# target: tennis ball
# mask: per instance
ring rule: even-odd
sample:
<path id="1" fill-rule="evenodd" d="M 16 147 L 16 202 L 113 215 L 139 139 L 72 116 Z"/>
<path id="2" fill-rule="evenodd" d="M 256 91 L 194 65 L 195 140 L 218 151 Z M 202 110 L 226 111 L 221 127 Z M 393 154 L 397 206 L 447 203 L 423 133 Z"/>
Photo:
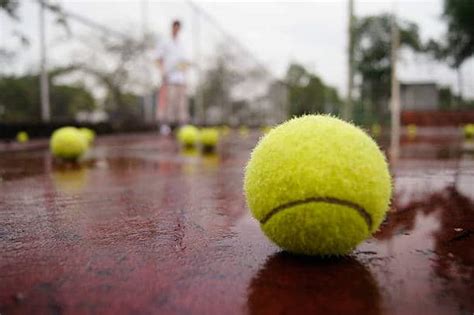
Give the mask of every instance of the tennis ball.
<path id="1" fill-rule="evenodd" d="M 474 138 L 474 124 L 466 124 L 463 129 L 465 138 Z"/>
<path id="2" fill-rule="evenodd" d="M 391 194 L 391 179 L 385 157 L 376 144 L 365 132 L 351 124 L 330 116 L 320 115 L 309 115 L 290 120 L 274 128 L 262 138 L 254 149 L 246 167 L 244 179 L 244 190 L 247 202 L 252 214 L 260 223 L 262 229 L 266 236 L 283 249 L 294 253 L 312 255 L 341 255 L 349 252 L 378 229 L 387 211 Z"/>
<path id="3" fill-rule="evenodd" d="M 372 124 L 371 128 L 371 132 L 372 136 L 377 137 L 379 137 L 381 135 L 382 129 L 381 125 L 377 123 L 373 123 L 375 124 Z"/>
<path id="4" fill-rule="evenodd" d="M 89 146 L 92 145 L 95 139 L 96 135 L 95 131 L 91 129 L 87 128 L 79 128 L 79 130 L 83 135 L 86 139 Z"/>
<path id="5" fill-rule="evenodd" d="M 202 128 L 200 132 L 200 141 L 202 146 L 202 150 L 206 152 L 210 152 L 214 151 L 219 139 L 219 133 L 217 129 L 211 128 Z"/>
<path id="6" fill-rule="evenodd" d="M 16 137 L 16 141 L 20 143 L 24 143 L 28 142 L 29 138 L 28 134 L 24 131 L 21 131 L 17 133 Z"/>
<path id="7" fill-rule="evenodd" d="M 75 160 L 85 153 L 88 147 L 86 138 L 83 135 L 77 128 L 73 127 L 63 127 L 56 130 L 52 135 L 50 141 L 50 147 L 52 154 L 56 157 L 66 160 Z"/>
<path id="8" fill-rule="evenodd" d="M 409 140 L 410 139 L 414 139 L 416 137 L 417 133 L 417 126 L 413 124 L 409 124 L 407 127 L 407 132 Z"/>
<path id="9" fill-rule="evenodd" d="M 199 139 L 199 129 L 191 125 L 185 125 L 178 130 L 177 137 L 179 142 L 185 147 L 191 147 L 195 146 Z"/>

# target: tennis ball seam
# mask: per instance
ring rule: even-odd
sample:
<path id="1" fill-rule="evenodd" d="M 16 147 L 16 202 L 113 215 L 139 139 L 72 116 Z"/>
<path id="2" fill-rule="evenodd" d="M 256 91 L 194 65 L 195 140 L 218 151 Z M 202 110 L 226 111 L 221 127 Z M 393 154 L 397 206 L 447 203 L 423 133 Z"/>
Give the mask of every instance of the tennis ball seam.
<path id="1" fill-rule="evenodd" d="M 334 197 L 326 196 L 321 197 L 313 197 L 307 198 L 300 200 L 291 201 L 287 203 L 278 206 L 274 208 L 263 217 L 259 222 L 263 225 L 271 219 L 275 215 L 283 211 L 293 207 L 309 203 L 326 203 L 339 205 L 347 207 L 352 209 L 356 211 L 363 218 L 367 225 L 369 229 L 369 231 L 372 230 L 372 218 L 368 212 L 361 206 L 353 202 L 346 200 Z"/>

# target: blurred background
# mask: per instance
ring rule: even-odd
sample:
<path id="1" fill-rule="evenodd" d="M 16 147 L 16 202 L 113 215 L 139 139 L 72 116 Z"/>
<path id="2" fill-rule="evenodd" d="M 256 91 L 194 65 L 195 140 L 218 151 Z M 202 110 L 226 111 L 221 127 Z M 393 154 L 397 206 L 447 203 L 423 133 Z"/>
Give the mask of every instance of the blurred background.
<path id="1" fill-rule="evenodd" d="M 290 117 L 307 113 L 328 113 L 340 116 L 379 133 L 398 125 L 407 126 L 457 128 L 474 121 L 474 0 L 379 1 L 249 2 L 226 2 L 127 0 L 76 1 L 72 0 L 0 0 L 0 129 L 2 139 L 14 138 L 18 131 L 25 130 L 33 137 L 46 136 L 56 127 L 67 124 L 91 126 L 100 133 L 157 129 L 156 104 L 159 97 L 160 76 L 154 60 L 154 52 L 159 43 L 169 38 L 171 22 L 176 18 L 182 22 L 182 42 L 192 63 L 188 77 L 188 102 L 193 123 L 200 125 L 220 125 L 257 127 L 274 125 Z M 394 118 L 398 124 L 389 124 Z"/>

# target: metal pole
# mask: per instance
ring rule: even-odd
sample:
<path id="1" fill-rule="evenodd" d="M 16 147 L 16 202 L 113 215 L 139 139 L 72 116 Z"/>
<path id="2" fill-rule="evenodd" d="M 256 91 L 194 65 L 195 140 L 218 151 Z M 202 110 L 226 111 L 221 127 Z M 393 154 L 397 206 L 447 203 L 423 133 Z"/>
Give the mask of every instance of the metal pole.
<path id="1" fill-rule="evenodd" d="M 459 101 L 457 102 L 458 108 L 463 99 L 463 84 L 462 69 L 460 64 L 456 69 L 458 82 L 458 89 Z"/>
<path id="2" fill-rule="evenodd" d="M 392 65 L 391 80 L 391 136 L 390 153 L 390 157 L 392 161 L 397 161 L 399 157 L 400 151 L 400 103 L 399 86 L 397 70 L 397 66 L 399 43 L 399 32 L 396 19 L 395 9 L 392 16 L 392 22 L 391 27 L 392 31 L 391 46 L 391 61 Z"/>
<path id="3" fill-rule="evenodd" d="M 146 56 L 146 43 L 148 31 L 148 0 L 141 0 L 141 10 L 143 45 L 143 60 L 144 72 L 146 76 L 145 88 L 142 95 L 144 103 L 143 105 L 144 107 L 144 121 L 148 123 L 153 121 L 152 113 L 153 101 L 153 97 L 150 90 L 150 79 L 151 75 L 150 70 L 150 66 L 148 60 Z"/>
<path id="4" fill-rule="evenodd" d="M 195 103 L 195 122 L 198 124 L 205 124 L 205 117 L 203 100 L 202 69 L 201 55 L 200 44 L 200 12 L 197 7 L 193 6 L 194 16 L 194 33 L 193 40 L 194 60 L 196 68 L 196 80 Z"/>
<path id="5" fill-rule="evenodd" d="M 345 120 L 352 120 L 352 110 L 353 106 L 352 102 L 353 98 L 353 70 L 354 66 L 353 57 L 354 42 L 353 35 L 354 9 L 354 5 L 353 0 L 349 0 L 348 3 L 348 65 L 347 96 L 346 105 L 344 108 L 342 118 Z"/>
<path id="6" fill-rule="evenodd" d="M 50 109 L 49 88 L 47 68 L 47 53 L 46 49 L 45 28 L 45 4 L 42 2 L 40 2 L 39 13 L 39 18 L 40 52 L 40 80 L 41 114 L 41 118 L 44 123 L 50 121 Z"/>

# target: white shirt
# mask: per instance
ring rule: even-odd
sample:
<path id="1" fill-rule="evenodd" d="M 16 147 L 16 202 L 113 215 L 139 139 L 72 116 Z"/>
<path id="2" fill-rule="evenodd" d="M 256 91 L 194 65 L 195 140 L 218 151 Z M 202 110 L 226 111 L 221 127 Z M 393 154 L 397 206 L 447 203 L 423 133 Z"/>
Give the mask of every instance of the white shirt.
<path id="1" fill-rule="evenodd" d="M 156 49 L 156 59 L 163 59 L 164 78 L 168 84 L 178 84 L 182 85 L 186 83 L 185 72 L 185 67 L 182 66 L 188 63 L 184 50 L 178 38 L 172 39 L 164 43 L 158 43 Z"/>

